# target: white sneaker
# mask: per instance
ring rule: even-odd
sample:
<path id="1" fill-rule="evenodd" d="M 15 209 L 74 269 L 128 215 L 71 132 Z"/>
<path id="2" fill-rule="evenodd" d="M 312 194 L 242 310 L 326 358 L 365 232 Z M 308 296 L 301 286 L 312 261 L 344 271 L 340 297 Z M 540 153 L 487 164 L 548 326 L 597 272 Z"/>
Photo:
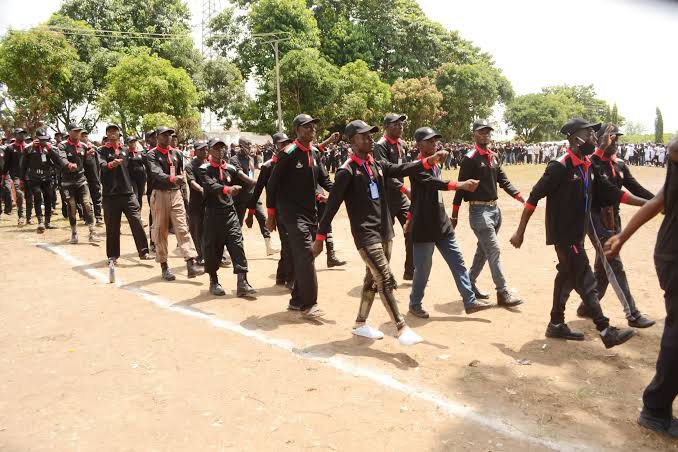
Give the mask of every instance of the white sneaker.
<path id="1" fill-rule="evenodd" d="M 414 345 L 419 343 L 423 341 L 423 338 L 417 334 L 410 328 L 406 325 L 401 331 L 398 337 L 400 344 L 405 345 Z"/>
<path id="2" fill-rule="evenodd" d="M 376 340 L 383 339 L 384 335 L 380 330 L 374 328 L 364 323 L 361 327 L 353 328 L 352 333 L 357 336 L 360 336 Z"/>

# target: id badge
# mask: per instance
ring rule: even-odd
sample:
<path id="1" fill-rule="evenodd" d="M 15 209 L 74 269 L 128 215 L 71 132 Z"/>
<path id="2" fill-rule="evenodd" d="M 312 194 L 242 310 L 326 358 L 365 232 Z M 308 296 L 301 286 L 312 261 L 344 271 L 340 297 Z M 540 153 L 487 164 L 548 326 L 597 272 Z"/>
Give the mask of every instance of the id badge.
<path id="1" fill-rule="evenodd" d="M 176 175 L 176 169 L 174 165 L 173 165 L 169 167 L 170 173 L 170 177 L 174 178 Z"/>
<path id="2" fill-rule="evenodd" d="M 47 157 L 45 153 L 41 153 L 41 160 L 43 163 L 47 162 Z"/>
<path id="3" fill-rule="evenodd" d="M 375 181 L 371 181 L 369 187 L 371 199 L 375 200 L 380 198 L 379 197 L 379 192 L 377 183 Z"/>

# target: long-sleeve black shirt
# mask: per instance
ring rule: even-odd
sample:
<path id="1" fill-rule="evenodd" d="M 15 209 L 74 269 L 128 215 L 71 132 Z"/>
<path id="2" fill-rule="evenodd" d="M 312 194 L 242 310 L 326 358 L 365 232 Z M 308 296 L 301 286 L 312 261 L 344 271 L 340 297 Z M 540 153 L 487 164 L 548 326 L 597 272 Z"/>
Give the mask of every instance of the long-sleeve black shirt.
<path id="1" fill-rule="evenodd" d="M 579 158 L 569 150 L 561 157 L 548 163 L 545 172 L 533 188 L 525 205 L 529 209 L 534 209 L 540 199 L 547 197 L 546 214 L 546 244 L 568 246 L 582 243 L 588 227 L 587 220 L 594 192 L 594 185 L 601 184 L 595 190 L 607 205 L 625 200 L 627 195 L 607 179 L 600 178 L 588 160 Z"/>
<path id="2" fill-rule="evenodd" d="M 413 242 L 417 243 L 434 242 L 444 237 L 455 233 L 445 209 L 442 197 L 442 191 L 456 190 L 456 182 L 441 179 L 440 169 L 435 166 L 429 169 L 423 169 L 410 175 L 411 190 L 410 223 L 410 232 Z"/>
<path id="3" fill-rule="evenodd" d="M 237 185 L 238 169 L 234 166 L 222 160 L 221 164 L 215 164 L 212 162 L 206 163 L 200 166 L 200 171 L 204 195 L 205 205 L 206 209 L 221 210 L 234 210 L 234 203 L 232 197 L 228 194 L 230 186 Z"/>
<path id="4" fill-rule="evenodd" d="M 367 161 L 362 161 L 354 155 L 338 169 L 336 173 L 334 186 L 330 192 L 325 211 L 319 225 L 317 238 L 321 238 L 328 233 L 333 219 L 342 203 L 345 202 L 355 244 L 358 249 L 377 243 L 381 243 L 392 239 L 394 235 L 390 215 L 386 179 L 409 176 L 422 170 L 424 162 L 420 161 L 400 164 L 394 164 L 383 160 L 379 161 L 372 158 Z M 378 191 L 376 199 L 372 196 L 370 186 L 372 182 L 376 183 Z"/>
<path id="5" fill-rule="evenodd" d="M 497 189 L 497 185 L 512 197 L 516 198 L 520 193 L 511 183 L 503 170 L 499 157 L 493 152 L 484 150 L 476 146 L 473 150 L 469 151 L 462 160 L 458 179 L 460 182 L 472 179 L 480 180 L 476 192 L 460 191 L 456 192 L 453 202 L 454 206 L 461 206 L 462 200 L 469 201 L 493 201 L 498 199 Z"/>
<path id="6" fill-rule="evenodd" d="M 5 174 L 9 174 L 13 178 L 21 178 L 21 170 L 20 168 L 22 156 L 24 152 L 25 148 L 25 143 L 19 143 L 15 142 L 5 147 L 5 164 L 3 172 Z"/>
<path id="7" fill-rule="evenodd" d="M 247 204 L 247 209 L 255 209 L 260 197 L 270 178 L 270 176 L 277 161 L 277 156 L 261 164 L 261 166 L 256 185 L 255 184 L 254 190 Z"/>
<path id="8" fill-rule="evenodd" d="M 127 159 L 128 161 L 128 167 L 131 177 L 136 180 L 146 180 L 146 168 L 144 164 L 144 157 L 142 153 L 138 148 L 132 149 L 127 146 L 125 149 L 128 155 Z"/>
<path id="9" fill-rule="evenodd" d="M 654 198 L 654 194 L 645 188 L 632 176 L 629 167 L 622 161 L 617 159 L 615 155 L 609 158 L 604 155 L 603 151 L 599 149 L 590 158 L 592 165 L 594 165 L 601 178 L 606 178 L 620 189 L 624 186 L 631 194 L 647 200 Z M 605 203 L 605 196 L 600 194 L 596 191 L 593 196 L 592 209 L 598 209 L 611 206 Z M 618 213 L 619 210 L 619 202 L 611 204 Z M 599 183 L 595 187 L 602 187 Z"/>
<path id="10" fill-rule="evenodd" d="M 409 151 L 408 146 L 401 140 L 392 140 L 383 135 L 374 145 L 373 153 L 376 160 L 384 160 L 396 164 L 402 163 L 406 161 L 406 156 Z M 405 189 L 403 177 L 393 177 L 386 180 L 386 186 L 389 193 L 389 199 L 391 203 L 391 208 L 395 208 L 394 203 L 400 205 L 401 199 L 404 195 L 401 194 Z"/>
<path id="11" fill-rule="evenodd" d="M 35 145 L 31 145 L 24 149 L 20 163 L 20 179 L 36 182 L 45 181 L 51 178 L 51 172 L 53 168 L 61 169 L 67 165 L 55 148 L 48 144 L 44 146 L 40 144 Z"/>
<path id="12" fill-rule="evenodd" d="M 147 153 L 146 157 L 149 171 L 149 178 L 150 186 L 155 190 L 179 190 L 180 186 L 174 183 L 175 176 L 183 175 L 183 157 L 176 149 L 163 149 L 158 146 Z"/>
<path id="13" fill-rule="evenodd" d="M 84 168 L 87 149 L 81 142 L 74 142 L 69 139 L 60 143 L 58 147 L 61 158 L 71 164 L 61 170 L 61 185 L 64 187 L 79 187 L 85 185 L 87 181 Z M 70 169 L 74 167 L 74 172 Z"/>
<path id="14" fill-rule="evenodd" d="M 250 178 L 254 179 L 254 171 L 255 169 L 253 160 L 251 156 L 247 154 L 243 154 L 242 152 L 238 152 L 234 156 L 230 158 L 229 163 L 241 171 Z M 249 197 L 252 193 L 255 187 L 254 185 L 245 187 L 244 185 L 243 188 L 236 198 L 245 199 L 249 199 Z"/>
<path id="15" fill-rule="evenodd" d="M 201 166 L 206 162 L 198 157 L 194 157 L 185 168 L 185 172 L 190 194 L 189 201 L 189 209 L 192 211 L 196 211 L 202 207 L 204 203 L 204 197 L 203 192 L 196 190 L 190 182 L 194 182 L 201 187 L 203 186 L 202 173 Z"/>
<path id="16" fill-rule="evenodd" d="M 330 192 L 333 185 L 324 167 L 320 162 L 319 152 L 317 148 L 305 149 L 297 140 L 292 144 L 288 145 L 278 156 L 278 161 L 273 169 L 266 188 L 267 197 L 266 204 L 270 214 L 275 214 L 277 208 L 280 209 L 280 214 L 291 221 L 302 221 L 313 224 L 317 223 L 316 194 L 318 184 Z"/>
<path id="17" fill-rule="evenodd" d="M 88 143 L 82 142 L 83 146 L 85 146 L 86 150 L 85 158 L 84 167 L 85 176 L 89 184 L 100 183 L 101 176 L 100 167 L 100 162 L 98 156 L 98 151 L 91 143 L 87 142 Z"/>
<path id="18" fill-rule="evenodd" d="M 654 254 L 656 260 L 674 265 L 678 260 L 678 163 L 671 160 L 669 155 L 667 155 L 667 170 L 665 182 L 663 189 L 664 193 L 664 209 L 665 215 L 658 232 Z"/>
<path id="19" fill-rule="evenodd" d="M 126 196 L 134 194 L 131 177 L 129 171 L 129 162 L 126 149 L 119 147 L 114 147 L 110 143 L 103 146 L 98 149 L 98 159 L 100 167 L 102 188 L 102 196 L 106 197 L 115 196 Z M 116 167 L 112 167 L 111 162 L 116 159 L 122 159 L 122 163 Z"/>

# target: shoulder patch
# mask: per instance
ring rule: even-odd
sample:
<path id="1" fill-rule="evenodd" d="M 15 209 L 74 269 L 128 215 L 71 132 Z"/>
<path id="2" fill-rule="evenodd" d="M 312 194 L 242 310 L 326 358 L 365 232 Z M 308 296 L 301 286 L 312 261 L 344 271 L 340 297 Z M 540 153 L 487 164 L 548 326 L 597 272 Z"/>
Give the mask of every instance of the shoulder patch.
<path id="1" fill-rule="evenodd" d="M 226 169 L 228 169 L 234 171 L 238 171 L 238 169 L 233 165 L 229 163 L 226 164 Z"/>
<path id="2" fill-rule="evenodd" d="M 284 151 L 286 154 L 291 155 L 297 148 L 296 144 L 292 143 L 285 148 Z"/>
<path id="3" fill-rule="evenodd" d="M 467 151 L 466 157 L 469 157 L 467 158 L 472 159 L 475 155 L 477 151 L 474 149 L 473 149 L 468 152 Z"/>
<path id="4" fill-rule="evenodd" d="M 386 140 L 383 136 L 375 143 L 381 145 L 383 146 L 384 144 L 385 146 Z"/>
<path id="5" fill-rule="evenodd" d="M 569 158 L 569 154 L 565 153 L 565 154 L 555 160 L 558 162 L 564 166 L 565 166 L 568 158 Z"/>
<path id="6" fill-rule="evenodd" d="M 201 167 L 198 168 L 205 170 L 208 168 L 209 168 L 210 164 L 209 163 L 205 163 L 199 166 Z"/>

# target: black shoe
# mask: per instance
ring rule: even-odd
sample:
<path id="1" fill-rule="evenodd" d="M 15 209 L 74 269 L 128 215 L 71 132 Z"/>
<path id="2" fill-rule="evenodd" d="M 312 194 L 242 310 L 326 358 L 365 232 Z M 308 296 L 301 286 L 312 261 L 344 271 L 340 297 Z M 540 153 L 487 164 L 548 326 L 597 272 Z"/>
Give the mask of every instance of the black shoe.
<path id="1" fill-rule="evenodd" d="M 285 279 L 276 279 L 275 285 L 278 286 L 285 286 L 287 283 Z"/>
<path id="2" fill-rule="evenodd" d="M 428 312 L 426 310 L 422 309 L 424 308 L 420 305 L 415 307 L 410 306 L 409 309 L 409 313 L 419 318 L 426 319 L 430 317 Z"/>
<path id="3" fill-rule="evenodd" d="M 580 304 L 577 309 L 576 313 L 578 317 L 583 318 L 591 318 L 591 314 L 588 308 L 584 303 L 580 303 Z"/>
<path id="4" fill-rule="evenodd" d="M 246 274 L 242 273 L 237 275 L 237 296 L 239 297 L 250 296 L 258 292 L 257 290 L 250 286 L 249 282 L 247 281 Z"/>
<path id="5" fill-rule="evenodd" d="M 476 300 L 472 303 L 465 305 L 464 307 L 466 314 L 471 314 L 480 311 L 488 309 L 492 307 L 490 304 Z"/>
<path id="6" fill-rule="evenodd" d="M 507 291 L 503 291 L 501 292 L 497 292 L 497 304 L 502 307 L 514 307 L 519 305 L 523 303 L 522 300 L 511 295 L 511 293 Z"/>
<path id="7" fill-rule="evenodd" d="M 678 438 L 678 421 L 675 417 L 669 418 L 665 418 L 657 417 L 648 413 L 645 409 L 643 409 L 637 421 L 640 426 L 659 433 L 667 435 L 674 438 Z"/>
<path id="8" fill-rule="evenodd" d="M 632 320 L 628 320 L 628 324 L 630 327 L 639 328 L 648 328 L 652 326 L 656 323 L 655 321 L 641 314 L 637 317 L 637 318 Z"/>
<path id="9" fill-rule="evenodd" d="M 174 274 L 170 271 L 166 263 L 162 263 L 164 264 L 161 264 L 162 274 L 162 279 L 166 281 L 174 281 L 176 278 Z"/>
<path id="10" fill-rule="evenodd" d="M 413 279 L 413 272 L 405 271 L 403 275 L 403 280 L 406 281 L 412 281 Z"/>
<path id="11" fill-rule="evenodd" d="M 582 332 L 572 330 L 565 322 L 557 326 L 549 322 L 545 335 L 546 337 L 560 339 L 582 341 L 586 338 Z"/>
<path id="12" fill-rule="evenodd" d="M 327 267 L 329 268 L 346 265 L 347 262 L 337 258 L 335 254 L 333 253 L 332 255 L 328 254 L 327 259 Z"/>
<path id="13" fill-rule="evenodd" d="M 210 286 L 209 290 L 212 295 L 219 296 L 224 296 L 225 292 L 221 285 L 217 282 L 215 283 L 211 283 Z"/>
<path id="14" fill-rule="evenodd" d="M 187 274 L 188 278 L 194 278 L 197 276 L 204 274 L 204 268 L 199 266 L 196 264 L 194 259 L 190 259 L 186 262 L 187 266 Z"/>
<path id="15" fill-rule="evenodd" d="M 634 336 L 635 332 L 633 329 L 619 329 L 613 326 L 609 326 L 606 333 L 600 337 L 601 338 L 606 348 L 611 348 L 624 343 Z"/>
<path id="16" fill-rule="evenodd" d="M 491 296 L 487 293 L 481 292 L 474 283 L 472 286 L 473 291 L 475 295 L 476 299 L 481 300 L 489 299 L 490 297 Z"/>

